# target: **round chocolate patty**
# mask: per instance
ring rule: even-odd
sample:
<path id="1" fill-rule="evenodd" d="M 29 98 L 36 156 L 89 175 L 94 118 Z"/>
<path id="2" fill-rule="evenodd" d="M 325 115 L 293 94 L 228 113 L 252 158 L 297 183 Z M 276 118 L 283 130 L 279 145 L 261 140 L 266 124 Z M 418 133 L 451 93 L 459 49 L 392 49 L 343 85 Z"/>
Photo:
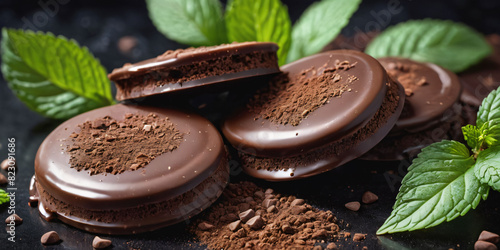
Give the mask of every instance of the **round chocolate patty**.
<path id="1" fill-rule="evenodd" d="M 272 80 L 267 90 L 257 93 L 244 109 L 236 113 L 225 121 L 222 128 L 224 135 L 239 152 L 245 171 L 253 176 L 270 180 L 282 180 L 306 177 L 326 171 L 341 165 L 365 153 L 382 139 L 394 125 L 401 111 L 404 100 L 403 89 L 388 78 L 384 69 L 375 59 L 361 52 L 344 50 L 326 52 L 308 57 L 281 67 L 286 76 Z"/>
<path id="2" fill-rule="evenodd" d="M 265 42 L 245 42 L 241 43 L 224 44 L 216 46 L 181 49 L 166 52 L 158 57 L 133 64 L 127 64 L 123 67 L 116 69 L 108 76 L 117 85 L 117 100 L 131 99 L 159 94 L 191 90 L 195 87 L 207 87 L 213 85 L 227 84 L 238 80 L 278 73 L 279 69 L 276 52 L 278 48 L 277 44 Z"/>
<path id="3" fill-rule="evenodd" d="M 40 147 L 35 160 L 35 175 L 32 187 L 32 199 L 38 199 L 40 214 L 46 219 L 57 218 L 76 227 L 92 232 L 110 234 L 128 234 L 148 231 L 176 223 L 191 217 L 210 205 L 220 195 L 228 180 L 228 167 L 226 155 L 221 136 L 209 121 L 197 115 L 166 109 L 123 105 L 119 104 L 91 111 L 68 120 L 55 129 L 44 141 Z M 176 144 L 156 142 L 165 136 L 169 141 L 178 140 Z M 131 165 L 114 172 L 120 165 Z M 106 167 L 101 171 L 97 171 L 101 165 L 114 167 Z M 150 119 L 144 124 L 140 120 Z M 89 145 L 93 141 L 104 141 Z"/>

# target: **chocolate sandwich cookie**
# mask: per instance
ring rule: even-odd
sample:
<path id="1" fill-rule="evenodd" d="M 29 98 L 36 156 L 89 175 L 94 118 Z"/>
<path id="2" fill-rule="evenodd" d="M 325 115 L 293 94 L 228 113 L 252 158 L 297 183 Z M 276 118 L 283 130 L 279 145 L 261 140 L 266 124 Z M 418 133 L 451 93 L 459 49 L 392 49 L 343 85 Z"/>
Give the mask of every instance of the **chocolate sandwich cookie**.
<path id="1" fill-rule="evenodd" d="M 461 98 L 463 102 L 477 108 L 481 105 L 482 101 L 492 90 L 497 89 L 500 85 L 500 35 L 496 34 L 492 34 L 485 37 L 493 49 L 493 53 L 478 64 L 459 74 L 459 76 L 464 88 Z"/>
<path id="2" fill-rule="evenodd" d="M 450 71 L 431 63 L 422 63 L 402 58 L 389 57 L 377 59 L 385 68 L 390 77 L 402 84 L 405 89 L 406 98 L 404 108 L 395 126 L 385 139 L 361 158 L 371 160 L 400 160 L 416 156 L 424 146 L 446 139 L 461 140 L 461 127 L 464 123 L 464 117 L 462 113 L 462 106 L 459 102 L 461 91 L 461 85 L 457 76 Z"/>
<path id="3" fill-rule="evenodd" d="M 223 134 L 239 152 L 244 171 L 255 177 L 276 181 L 307 177 L 330 170 L 362 155 L 378 143 L 392 128 L 401 112 L 404 101 L 403 88 L 388 77 L 384 69 L 377 60 L 361 52 L 346 50 L 337 50 L 323 53 L 307 57 L 282 67 L 283 74 L 273 79 L 267 88 L 257 92 L 244 108 L 225 120 L 222 127 Z"/>
<path id="4" fill-rule="evenodd" d="M 91 111 L 73 118 L 63 123 L 48 136 L 41 145 L 35 158 L 35 175 L 32 180 L 30 203 L 35 205 L 37 201 L 40 214 L 46 220 L 58 219 L 73 226 L 93 233 L 114 234 L 133 234 L 158 229 L 190 218 L 209 206 L 217 199 L 228 182 L 229 172 L 225 149 L 220 134 L 209 121 L 197 115 L 167 109 L 119 104 Z"/>
<path id="5" fill-rule="evenodd" d="M 116 100 L 122 100 L 131 99 L 160 94 L 191 90 L 195 87 L 205 87 L 231 83 L 238 80 L 254 77 L 269 75 L 280 72 L 276 52 L 279 46 L 274 43 L 264 42 L 246 42 L 242 43 L 225 44 L 217 46 L 170 50 L 155 58 L 132 64 L 126 64 L 122 68 L 114 69 L 112 73 L 108 75 L 109 79 L 115 82 L 117 89 Z"/>

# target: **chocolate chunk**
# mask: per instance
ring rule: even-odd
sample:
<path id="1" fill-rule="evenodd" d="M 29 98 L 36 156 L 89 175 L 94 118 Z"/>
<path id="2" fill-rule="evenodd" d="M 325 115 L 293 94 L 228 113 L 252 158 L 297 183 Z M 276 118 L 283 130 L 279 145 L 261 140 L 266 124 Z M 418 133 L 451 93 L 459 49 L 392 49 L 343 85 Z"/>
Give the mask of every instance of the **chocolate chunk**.
<path id="1" fill-rule="evenodd" d="M 214 226 L 214 225 L 211 224 L 206 222 L 202 222 L 198 224 L 198 228 L 203 231 L 207 231 L 215 227 Z"/>
<path id="2" fill-rule="evenodd" d="M 239 214 L 239 216 L 240 220 L 244 223 L 248 221 L 251 218 L 255 216 L 255 213 L 253 209 L 249 209 Z"/>
<path id="3" fill-rule="evenodd" d="M 6 224 L 9 224 L 13 221 L 15 224 L 15 226 L 22 224 L 23 220 L 23 219 L 16 214 L 11 214 L 13 215 L 8 216 L 5 221 Z"/>
<path id="4" fill-rule="evenodd" d="M 242 221 L 238 220 L 236 221 L 235 221 L 229 224 L 228 225 L 229 230 L 233 231 L 233 232 L 240 229 L 241 227 L 241 222 Z"/>
<path id="5" fill-rule="evenodd" d="M 345 204 L 345 207 L 350 210 L 353 211 L 358 211 L 360 208 L 361 204 L 358 202 L 356 201 L 352 201 L 354 202 L 349 202 Z"/>
<path id="6" fill-rule="evenodd" d="M 262 206 L 265 208 L 268 208 L 273 205 L 277 205 L 276 204 L 278 200 L 276 199 L 266 199 L 262 202 Z"/>
<path id="7" fill-rule="evenodd" d="M 337 245 L 334 243 L 330 243 L 327 245 L 327 249 L 333 250 L 334 249 L 338 249 Z"/>
<path id="8" fill-rule="evenodd" d="M 291 208 L 291 214 L 292 214 L 296 215 L 301 214 L 307 211 L 307 210 L 306 206 L 295 206 Z"/>
<path id="9" fill-rule="evenodd" d="M 490 242 L 484 241 L 476 241 L 474 245 L 474 250 L 496 250 L 498 249 L 496 245 Z"/>
<path id="10" fill-rule="evenodd" d="M 0 174 L 0 185 L 6 185 L 8 182 L 7 178 L 1 173 Z"/>
<path id="11" fill-rule="evenodd" d="M 273 205 L 269 207 L 268 206 L 267 211 L 268 213 L 272 213 L 278 210 L 275 205 Z"/>
<path id="12" fill-rule="evenodd" d="M 257 215 L 249 219 L 246 223 L 249 226 L 253 229 L 256 230 L 260 229 L 264 226 L 264 222 L 261 217 L 262 216 Z"/>
<path id="13" fill-rule="evenodd" d="M 103 239 L 97 236 L 94 237 L 92 244 L 93 248 L 98 249 L 103 249 L 111 246 L 112 242 L 111 240 L 107 239 Z"/>
<path id="14" fill-rule="evenodd" d="M 9 168 L 11 168 L 11 171 L 13 167 L 15 172 L 17 169 L 17 165 L 15 160 L 5 159 L 5 161 L 4 159 L 0 165 L 1 169 L 5 171 L 9 171 Z"/>
<path id="15" fill-rule="evenodd" d="M 301 199 L 296 199 L 291 202 L 291 206 L 302 205 L 305 203 L 305 200 Z"/>
<path id="16" fill-rule="evenodd" d="M 265 195 L 262 191 L 256 191 L 254 195 L 259 198 L 262 199 L 264 199 Z"/>
<path id="17" fill-rule="evenodd" d="M 230 213 L 220 218 L 222 220 L 220 221 L 225 221 L 232 222 L 238 220 L 239 218 L 236 214 L 232 213 Z"/>
<path id="18" fill-rule="evenodd" d="M 356 242 L 362 241 L 366 239 L 366 234 L 356 233 L 355 233 L 353 237 L 353 241 L 357 241 Z"/>
<path id="19" fill-rule="evenodd" d="M 370 204 L 377 201 L 378 200 L 378 196 L 375 194 L 369 191 L 366 191 L 362 196 L 362 202 L 366 204 Z"/>
<path id="20" fill-rule="evenodd" d="M 497 234 L 487 231 L 483 230 L 480 235 L 478 239 L 478 241 L 485 241 L 490 242 L 496 244 L 499 242 L 500 238 L 500 236 Z"/>
<path id="21" fill-rule="evenodd" d="M 327 231 L 325 229 L 321 229 L 313 233 L 311 237 L 314 239 L 319 238 L 323 238 L 327 236 Z"/>
<path id="22" fill-rule="evenodd" d="M 59 243 L 61 241 L 59 236 L 57 232 L 53 231 L 52 231 L 45 233 L 41 238 L 41 243 L 44 245 L 50 245 Z"/>

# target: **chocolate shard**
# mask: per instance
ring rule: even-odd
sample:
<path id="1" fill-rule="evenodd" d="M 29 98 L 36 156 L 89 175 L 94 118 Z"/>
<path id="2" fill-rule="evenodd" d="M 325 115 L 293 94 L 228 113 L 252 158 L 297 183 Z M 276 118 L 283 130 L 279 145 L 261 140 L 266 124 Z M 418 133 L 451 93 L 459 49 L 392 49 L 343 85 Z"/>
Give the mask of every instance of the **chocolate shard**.
<path id="1" fill-rule="evenodd" d="M 255 230 L 259 230 L 260 229 L 264 226 L 264 222 L 261 217 L 262 216 L 257 215 L 249 219 L 246 223 L 251 228 Z"/>
<path id="2" fill-rule="evenodd" d="M 111 240 L 107 239 L 103 239 L 97 236 L 96 235 L 92 243 L 93 248 L 98 249 L 103 249 L 111 246 L 112 242 Z"/>
<path id="3" fill-rule="evenodd" d="M 13 221 L 15 224 L 15 226 L 22 224 L 23 220 L 23 219 L 16 214 L 11 214 L 13 215 L 8 216 L 5 221 L 6 224 L 11 224 Z"/>
<path id="4" fill-rule="evenodd" d="M 370 191 L 366 191 L 363 195 L 362 198 L 362 202 L 366 204 L 370 204 L 376 202 L 378 200 L 378 196 Z"/>
<path id="5" fill-rule="evenodd" d="M 241 222 L 242 221 L 238 220 L 236 221 L 235 221 L 229 224 L 228 225 L 229 230 L 234 231 L 232 232 L 239 230 L 241 227 Z"/>
<path id="6" fill-rule="evenodd" d="M 496 245 L 490 242 L 484 241 L 476 241 L 474 245 L 474 250 L 496 250 L 498 249 Z"/>
<path id="7" fill-rule="evenodd" d="M 349 202 L 345 204 L 345 207 L 350 210 L 353 211 L 358 211 L 360 208 L 361 204 L 358 202 L 356 201 L 352 201 L 354 202 Z"/>
<path id="8" fill-rule="evenodd" d="M 485 241 L 490 242 L 496 244 L 499 242 L 500 238 L 500 236 L 497 234 L 484 230 L 483 230 L 480 235 L 478 239 L 480 241 Z"/>
<path id="9" fill-rule="evenodd" d="M 59 243 L 61 240 L 57 232 L 55 231 L 51 231 L 46 233 L 41 237 L 41 243 L 44 245 L 50 245 Z"/>
<path id="10" fill-rule="evenodd" d="M 244 223 L 248 221 L 251 218 L 255 216 L 255 211 L 253 209 L 249 209 L 245 211 L 240 213 L 239 216 L 240 220 Z"/>

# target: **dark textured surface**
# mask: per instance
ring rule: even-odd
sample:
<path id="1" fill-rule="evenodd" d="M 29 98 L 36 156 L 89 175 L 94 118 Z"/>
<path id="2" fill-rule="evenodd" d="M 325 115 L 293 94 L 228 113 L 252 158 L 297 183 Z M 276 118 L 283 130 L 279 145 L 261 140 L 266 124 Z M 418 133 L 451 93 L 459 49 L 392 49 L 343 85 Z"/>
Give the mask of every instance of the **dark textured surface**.
<path id="1" fill-rule="evenodd" d="M 353 233 L 367 233 L 367 239 L 361 243 L 345 242 L 336 243 L 348 249 L 360 249 L 364 245 L 370 249 L 471 249 L 482 229 L 500 233 L 499 213 L 500 195 L 496 192 L 491 192 L 490 197 L 465 216 L 431 229 L 380 237 L 373 235 L 390 213 L 397 191 L 399 181 L 404 174 L 407 164 L 402 163 L 384 164 L 357 161 L 319 176 L 293 182 L 281 183 L 256 182 L 263 187 L 270 187 L 279 192 L 296 195 L 320 208 L 331 209 L 338 217 L 350 225 L 347 230 Z M 71 1 L 59 7 L 58 13 L 49 19 L 40 29 L 76 39 L 81 44 L 87 46 L 101 60 L 108 71 L 127 62 L 138 61 L 158 55 L 169 49 L 174 49 L 182 46 L 165 38 L 154 27 L 150 21 L 143 1 Z M 16 137 L 16 157 L 19 168 L 16 180 L 16 211 L 25 221 L 16 228 L 16 243 L 10 243 L 4 230 L 0 231 L 0 249 L 41 249 L 40 238 L 46 231 L 56 230 L 59 234 L 63 243 L 46 249 L 90 249 L 94 235 L 60 223 L 47 223 L 38 214 L 38 210 L 28 206 L 28 183 L 34 171 L 33 163 L 36 152 L 42 140 L 61 122 L 48 120 L 29 110 L 16 98 L 1 78 L 0 83 L 0 108 L 3 112 L 0 122 L 0 159 L 7 158 L 7 138 Z M 485 33 L 500 32 L 498 1 L 406 1 L 401 1 L 405 6 L 399 14 L 391 16 L 391 23 L 413 18 L 433 17 L 450 18 L 468 23 Z M 205 248 L 195 243 L 186 229 L 186 223 L 150 233 L 132 236 L 106 237 L 113 240 L 114 249 L 178 249 Z M 43 11 L 36 1 L 23 1 L 8 0 L 0 2 L 0 26 L 21 28 L 25 20 L 32 20 L 37 11 Z M 387 9 L 388 1 L 365 1 L 343 33 L 348 35 L 357 30 L 365 31 L 371 21 L 375 20 L 372 14 Z M 370 190 L 381 197 L 376 203 L 362 206 L 359 212 L 350 211 L 343 207 L 346 202 L 359 200 L 365 190 Z M 121 54 L 116 45 L 117 40 L 124 35 L 134 35 L 140 42 L 130 55 Z M 291 17 L 295 20 L 311 1 L 286 1 Z M 0 220 L 6 219 L 9 207 L 3 204 L 0 208 Z M 231 181 L 250 178 L 235 170 Z"/>

